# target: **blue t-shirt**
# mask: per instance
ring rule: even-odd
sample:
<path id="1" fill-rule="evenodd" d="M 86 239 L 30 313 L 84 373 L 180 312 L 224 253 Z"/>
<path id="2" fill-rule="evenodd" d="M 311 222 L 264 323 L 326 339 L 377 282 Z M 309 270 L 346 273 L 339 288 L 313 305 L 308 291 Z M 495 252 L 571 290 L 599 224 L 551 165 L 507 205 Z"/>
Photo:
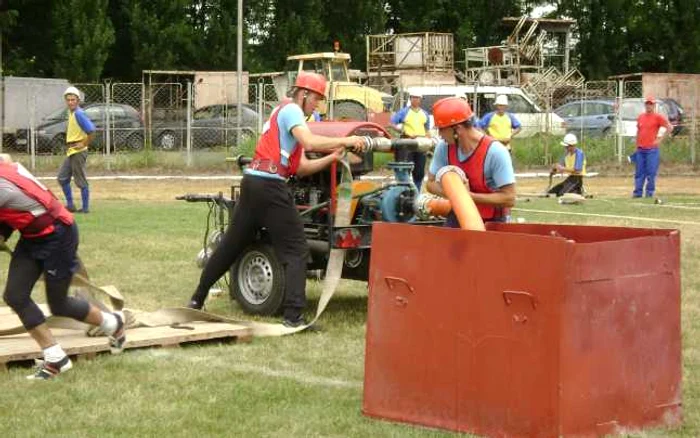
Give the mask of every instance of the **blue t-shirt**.
<path id="1" fill-rule="evenodd" d="M 492 190 L 496 190 L 504 186 L 515 183 L 515 177 L 511 157 L 506 147 L 499 142 L 494 141 L 486 154 L 484 165 L 484 171 L 487 186 Z M 436 175 L 441 168 L 448 165 L 448 144 L 442 139 L 435 149 L 429 170 L 432 175 Z M 470 157 L 473 151 L 467 154 L 458 148 L 458 158 L 460 162 L 465 160 Z"/>
<path id="2" fill-rule="evenodd" d="M 301 125 L 306 125 L 305 116 L 301 108 L 296 104 L 291 103 L 286 105 L 280 111 L 278 109 L 277 122 L 279 133 L 279 142 L 281 150 L 281 164 L 287 166 L 291 155 L 294 151 L 297 141 L 290 131 L 295 127 Z M 267 178 L 280 179 L 285 180 L 281 176 L 251 169 L 246 169 L 243 173 Z M 269 120 L 263 125 L 263 134 L 269 130 Z"/>

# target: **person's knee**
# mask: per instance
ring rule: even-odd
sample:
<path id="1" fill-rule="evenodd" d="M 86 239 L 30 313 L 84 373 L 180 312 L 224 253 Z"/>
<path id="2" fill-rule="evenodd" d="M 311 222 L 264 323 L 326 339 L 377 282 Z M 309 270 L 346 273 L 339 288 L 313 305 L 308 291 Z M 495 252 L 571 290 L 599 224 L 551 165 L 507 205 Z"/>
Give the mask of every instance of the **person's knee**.
<path id="1" fill-rule="evenodd" d="M 26 307 L 29 302 L 29 296 L 24 296 L 21 294 L 13 294 L 9 292 L 11 291 L 6 290 L 3 295 L 3 301 L 11 308 L 16 312 Z"/>

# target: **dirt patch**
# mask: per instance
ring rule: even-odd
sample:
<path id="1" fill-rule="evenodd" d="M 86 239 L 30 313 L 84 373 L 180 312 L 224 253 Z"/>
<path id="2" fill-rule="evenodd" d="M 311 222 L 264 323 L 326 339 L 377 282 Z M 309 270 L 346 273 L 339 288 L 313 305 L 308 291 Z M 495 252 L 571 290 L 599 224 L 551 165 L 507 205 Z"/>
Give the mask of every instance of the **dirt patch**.
<path id="1" fill-rule="evenodd" d="M 216 194 L 223 191 L 224 196 L 229 196 L 233 178 L 210 180 L 193 180 L 173 178 L 160 180 L 97 180 L 91 181 L 93 199 L 167 201 L 173 201 L 176 196 L 188 193 L 199 193 Z M 633 186 L 632 176 L 627 177 L 594 177 L 586 179 L 586 188 L 589 193 L 599 197 L 625 197 L 630 196 Z M 667 177 L 662 176 L 657 179 L 657 192 L 660 196 L 679 195 L 700 195 L 700 176 L 689 176 Z M 541 193 L 547 187 L 548 181 L 546 177 L 538 178 L 522 178 L 517 181 L 517 187 L 518 193 L 529 194 Z M 47 184 L 58 196 L 61 192 L 55 181 L 48 181 Z M 562 180 L 557 178 L 555 183 Z"/>

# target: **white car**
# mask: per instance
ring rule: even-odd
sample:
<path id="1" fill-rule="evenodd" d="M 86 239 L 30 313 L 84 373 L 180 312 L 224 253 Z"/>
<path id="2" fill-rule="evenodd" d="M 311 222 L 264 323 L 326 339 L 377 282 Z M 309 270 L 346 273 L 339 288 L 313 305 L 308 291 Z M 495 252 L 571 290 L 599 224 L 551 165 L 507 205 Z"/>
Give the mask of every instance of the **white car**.
<path id="1" fill-rule="evenodd" d="M 509 103 L 508 112 L 512 113 L 520 122 L 523 127 L 518 137 L 528 137 L 540 132 L 545 132 L 562 136 L 566 133 L 566 123 L 561 117 L 552 112 L 545 112 L 538 107 L 536 103 L 525 94 L 522 89 L 516 87 L 498 86 L 451 85 L 449 86 L 422 86 L 408 87 L 396 96 L 392 110 L 396 111 L 409 100 L 408 95 L 413 92 L 420 93 L 423 97 L 421 106 L 430 114 L 432 114 L 432 106 L 439 99 L 451 96 L 466 96 L 476 114 L 480 117 L 493 110 L 493 103 L 498 95 L 507 95 Z"/>
<path id="2" fill-rule="evenodd" d="M 619 117 L 616 124 L 616 132 L 619 132 L 622 137 L 636 137 L 637 133 L 637 119 L 645 110 L 644 98 L 626 98 L 621 101 L 619 112 Z M 656 107 L 656 112 L 662 115 L 668 119 L 669 117 L 667 106 L 657 102 Z M 658 131 L 658 137 L 664 134 L 667 128 L 663 127 Z"/>

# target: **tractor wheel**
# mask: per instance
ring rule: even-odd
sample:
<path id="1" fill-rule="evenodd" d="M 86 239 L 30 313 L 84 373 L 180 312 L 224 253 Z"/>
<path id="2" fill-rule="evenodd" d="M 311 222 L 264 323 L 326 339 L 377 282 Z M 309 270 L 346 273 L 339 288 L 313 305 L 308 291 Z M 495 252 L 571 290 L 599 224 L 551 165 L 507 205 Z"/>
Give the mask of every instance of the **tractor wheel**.
<path id="1" fill-rule="evenodd" d="M 231 268 L 230 294 L 237 301 L 246 313 L 264 315 L 276 315 L 281 311 L 285 292 L 284 270 L 270 245 L 258 242 L 246 248 Z"/>
<path id="2" fill-rule="evenodd" d="M 338 102 L 334 104 L 334 119 L 338 121 L 348 121 L 352 120 L 357 121 L 367 121 L 367 111 L 362 105 L 356 102 L 348 101 L 344 101 L 342 102 Z"/>

